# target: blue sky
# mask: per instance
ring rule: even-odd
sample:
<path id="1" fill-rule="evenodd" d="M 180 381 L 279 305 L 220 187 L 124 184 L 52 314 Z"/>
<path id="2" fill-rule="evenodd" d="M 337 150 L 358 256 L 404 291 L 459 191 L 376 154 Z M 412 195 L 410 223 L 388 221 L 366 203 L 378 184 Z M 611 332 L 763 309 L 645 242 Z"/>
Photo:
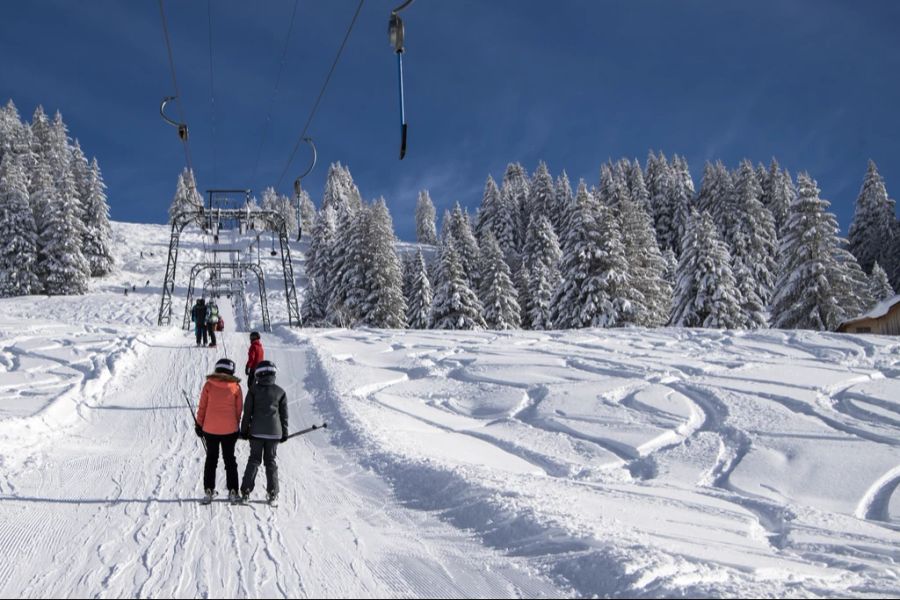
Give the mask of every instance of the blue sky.
<path id="1" fill-rule="evenodd" d="M 698 186 L 704 160 L 721 159 L 734 168 L 742 157 L 767 163 L 773 155 L 793 173 L 805 169 L 815 177 L 846 231 L 868 159 L 875 159 L 893 196 L 900 187 L 900 35 L 900 2 L 808 0 L 735 2 L 710 0 L 462 1 L 418 0 L 403 14 L 407 29 L 405 67 L 409 144 L 407 159 L 397 160 L 399 137 L 396 63 L 386 35 L 388 14 L 399 1 L 368 0 L 310 130 L 319 150 L 319 166 L 303 183 L 318 202 L 330 161 L 347 163 L 365 198 L 386 197 L 400 238 L 411 239 L 417 190 L 428 187 L 440 212 L 457 201 L 475 210 L 488 173 L 499 179 L 508 162 L 521 161 L 530 172 L 544 159 L 555 176 L 565 168 L 572 179 L 597 180 L 601 162 L 622 156 L 644 159 L 651 148 L 686 156 Z M 12 98 L 26 118 L 40 102 L 49 112 L 59 109 L 88 155 L 98 156 L 108 186 L 113 219 L 163 223 L 184 158 L 176 133 L 158 117 L 159 101 L 172 90 L 157 1 L 28 1 L 5 3 L 0 28 L 0 99 Z M 300 0 L 278 94 L 271 100 L 294 0 L 211 2 L 214 105 L 210 102 L 209 20 L 206 1 L 166 0 L 166 8 L 199 187 L 263 188 L 278 181 L 353 13 L 358 0 Z M 308 159 L 302 148 L 279 190 L 286 193 Z M 264 121 L 271 102 L 272 121 L 260 152 Z"/>

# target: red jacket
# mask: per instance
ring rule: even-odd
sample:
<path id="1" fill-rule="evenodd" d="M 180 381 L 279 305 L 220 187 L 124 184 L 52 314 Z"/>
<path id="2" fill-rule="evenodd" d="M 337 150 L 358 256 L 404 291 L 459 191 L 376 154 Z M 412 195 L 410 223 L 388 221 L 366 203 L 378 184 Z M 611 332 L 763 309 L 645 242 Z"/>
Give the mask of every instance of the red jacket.
<path id="1" fill-rule="evenodd" d="M 202 391 L 197 416 L 197 422 L 202 428 L 204 432 L 219 435 L 228 435 L 238 431 L 243 404 L 242 394 L 238 378 L 223 373 L 215 373 L 208 376 Z"/>
<path id="2" fill-rule="evenodd" d="M 248 352 L 248 360 L 246 366 L 247 370 L 254 370 L 261 361 L 264 360 L 264 350 L 260 340 L 254 338 L 251 342 Z"/>

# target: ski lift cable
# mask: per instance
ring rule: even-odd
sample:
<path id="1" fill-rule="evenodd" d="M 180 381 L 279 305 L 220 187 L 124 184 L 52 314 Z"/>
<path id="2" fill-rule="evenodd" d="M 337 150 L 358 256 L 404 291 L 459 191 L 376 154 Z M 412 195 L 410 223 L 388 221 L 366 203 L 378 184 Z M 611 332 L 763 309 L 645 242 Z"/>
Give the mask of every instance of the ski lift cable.
<path id="1" fill-rule="evenodd" d="M 183 106 L 181 100 L 181 95 L 177 80 L 176 70 L 171 42 L 164 7 L 164 0 L 158 0 L 160 11 L 162 25 L 174 90 L 175 96 L 164 99 L 160 108 L 160 111 L 166 121 L 178 127 L 179 137 L 183 144 L 187 166 L 193 174 L 192 160 L 188 136 L 187 126 L 185 123 Z M 180 123 L 174 123 L 164 115 L 164 111 L 166 103 L 171 100 L 175 100 L 177 107 L 179 119 Z"/>
<path id="2" fill-rule="evenodd" d="M 274 90 L 269 100 L 268 106 L 261 133 L 260 140 L 256 155 L 251 181 L 255 181 L 257 173 L 262 150 L 270 127 L 272 110 L 273 106 L 278 94 L 289 47 L 289 43 L 292 35 L 299 0 L 295 0 L 282 50 L 281 57 L 275 82 Z"/>
<path id="3" fill-rule="evenodd" d="M 209 67 L 210 97 L 211 116 L 212 126 L 213 158 L 213 181 L 218 181 L 217 175 L 218 165 L 218 158 L 216 134 L 216 112 L 214 86 L 213 42 L 212 37 L 213 33 L 211 13 L 211 0 L 207 0 L 208 29 Z"/>
<path id="4" fill-rule="evenodd" d="M 339 61 L 363 6 L 366 0 L 360 0 L 349 26 L 333 62 L 307 120 L 301 133 L 278 180 L 276 187 L 280 187 L 299 148 L 307 134 L 309 127 L 317 111 L 332 76 Z"/>

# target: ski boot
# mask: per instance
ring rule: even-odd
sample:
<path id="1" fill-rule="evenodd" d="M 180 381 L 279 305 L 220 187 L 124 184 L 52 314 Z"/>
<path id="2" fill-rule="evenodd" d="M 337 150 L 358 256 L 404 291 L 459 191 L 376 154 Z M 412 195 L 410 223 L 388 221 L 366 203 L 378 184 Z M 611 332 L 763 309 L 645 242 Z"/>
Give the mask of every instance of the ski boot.
<path id="1" fill-rule="evenodd" d="M 199 502 L 203 505 L 209 505 L 212 501 L 216 494 L 216 491 L 211 489 L 206 489 L 204 498 Z"/>
<path id="2" fill-rule="evenodd" d="M 240 498 L 238 502 L 239 505 L 245 505 L 243 506 L 249 505 L 249 500 L 250 492 L 247 490 L 242 490 L 241 493 Z"/>
<path id="3" fill-rule="evenodd" d="M 237 490 L 229 490 L 228 495 L 228 500 L 231 505 L 235 505 L 240 503 L 241 497 Z"/>
<path id="4" fill-rule="evenodd" d="M 276 493 L 267 493 L 267 503 L 272 507 L 277 507 L 278 505 L 278 498 Z"/>

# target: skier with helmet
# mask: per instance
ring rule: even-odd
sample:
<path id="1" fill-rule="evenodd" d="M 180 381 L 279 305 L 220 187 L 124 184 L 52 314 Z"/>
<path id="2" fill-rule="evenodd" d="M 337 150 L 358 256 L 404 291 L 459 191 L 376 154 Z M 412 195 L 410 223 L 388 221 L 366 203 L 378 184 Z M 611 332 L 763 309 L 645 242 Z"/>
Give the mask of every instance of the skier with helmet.
<path id="1" fill-rule="evenodd" d="M 195 324 L 195 334 L 197 346 L 205 346 L 208 342 L 208 336 L 206 322 L 206 310 L 205 300 L 199 297 L 191 311 L 191 319 Z"/>
<path id="2" fill-rule="evenodd" d="M 271 361 L 263 360 L 255 367 L 255 383 L 247 392 L 244 411 L 240 429 L 241 437 L 250 441 L 250 454 L 241 484 L 241 503 L 247 503 L 254 488 L 256 476 L 260 465 L 265 463 L 266 477 L 267 500 L 271 506 L 276 506 L 279 489 L 276 458 L 278 444 L 287 440 L 288 432 L 288 418 L 286 393 L 275 381 L 277 370 L 276 365 Z"/>
<path id="3" fill-rule="evenodd" d="M 248 359 L 245 368 L 245 374 L 247 377 L 247 384 L 248 388 L 254 385 L 255 370 L 259 363 L 264 360 L 264 350 L 261 341 L 259 332 L 254 331 L 250 333 L 250 345 L 248 349 Z"/>
<path id="4" fill-rule="evenodd" d="M 216 472 L 220 449 L 224 461 L 229 499 L 232 503 L 238 502 L 238 473 L 235 452 L 243 404 L 239 378 L 234 376 L 235 364 L 231 359 L 223 358 L 217 361 L 214 372 L 208 376 L 202 390 L 196 420 L 195 431 L 198 436 L 205 438 L 207 450 L 204 472 L 204 488 L 205 494 L 202 504 L 209 504 L 216 494 Z"/>

